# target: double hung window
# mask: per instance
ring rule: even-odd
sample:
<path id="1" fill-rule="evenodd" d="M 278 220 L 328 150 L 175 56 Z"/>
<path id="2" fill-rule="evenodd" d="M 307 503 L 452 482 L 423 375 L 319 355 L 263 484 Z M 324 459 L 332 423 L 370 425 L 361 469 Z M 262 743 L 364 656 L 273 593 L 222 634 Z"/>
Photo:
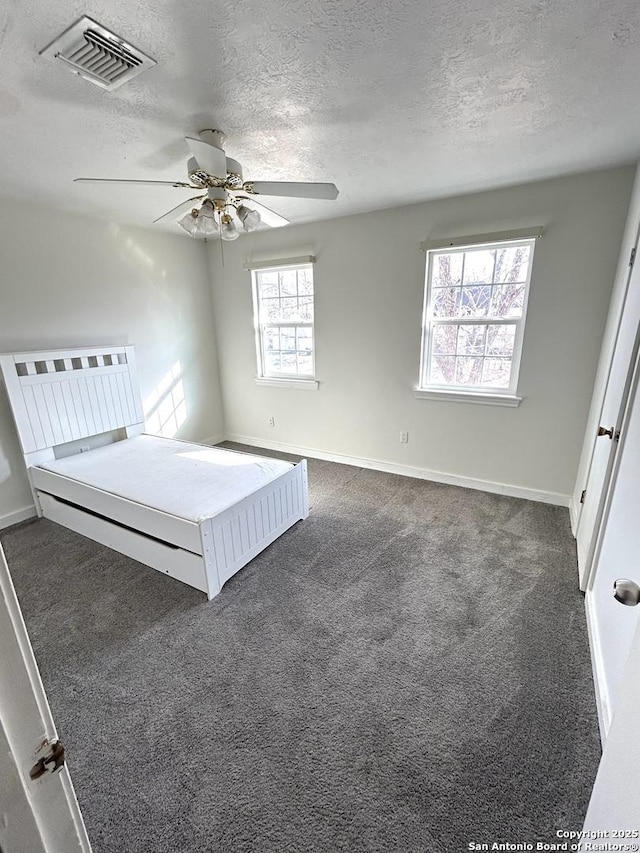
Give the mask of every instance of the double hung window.
<path id="1" fill-rule="evenodd" d="M 265 267 L 252 270 L 258 377 L 265 379 L 313 380 L 315 372 L 314 361 L 314 291 L 312 262 L 272 267 Z"/>
<path id="2" fill-rule="evenodd" d="M 471 392 L 477 394 L 514 396 L 516 392 L 535 239 L 525 239 L 427 251 L 425 298 L 419 391 Z"/>

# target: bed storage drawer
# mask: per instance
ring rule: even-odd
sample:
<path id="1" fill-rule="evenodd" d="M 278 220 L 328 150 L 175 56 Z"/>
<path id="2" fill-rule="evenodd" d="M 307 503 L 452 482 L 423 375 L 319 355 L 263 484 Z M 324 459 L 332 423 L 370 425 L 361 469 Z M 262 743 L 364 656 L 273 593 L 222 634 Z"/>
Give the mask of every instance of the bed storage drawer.
<path id="1" fill-rule="evenodd" d="M 169 541 L 190 552 L 202 554 L 200 532 L 198 524 L 135 502 L 33 465 L 29 470 L 32 485 L 40 492 L 52 495 L 146 534 Z"/>
<path id="2" fill-rule="evenodd" d="M 45 517 L 153 568 L 208 594 L 208 587 L 203 558 L 199 555 L 148 537 L 99 516 L 86 512 L 47 493 L 39 492 L 38 496 Z"/>

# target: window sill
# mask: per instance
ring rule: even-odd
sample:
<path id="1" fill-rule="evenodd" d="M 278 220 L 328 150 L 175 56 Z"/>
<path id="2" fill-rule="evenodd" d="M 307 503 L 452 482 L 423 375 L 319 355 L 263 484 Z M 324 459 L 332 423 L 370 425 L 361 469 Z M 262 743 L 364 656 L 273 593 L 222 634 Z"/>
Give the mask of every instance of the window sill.
<path id="1" fill-rule="evenodd" d="M 479 391 L 452 391 L 444 389 L 436 389 L 416 388 L 414 391 L 414 396 L 419 399 L 423 399 L 454 402 L 459 402 L 510 407 L 518 407 L 524 398 L 510 394 L 504 394 Z"/>
<path id="2" fill-rule="evenodd" d="M 256 377 L 254 382 L 258 385 L 265 386 L 289 388 L 301 390 L 317 391 L 319 387 L 319 382 L 313 379 L 297 379 L 269 377 Z"/>

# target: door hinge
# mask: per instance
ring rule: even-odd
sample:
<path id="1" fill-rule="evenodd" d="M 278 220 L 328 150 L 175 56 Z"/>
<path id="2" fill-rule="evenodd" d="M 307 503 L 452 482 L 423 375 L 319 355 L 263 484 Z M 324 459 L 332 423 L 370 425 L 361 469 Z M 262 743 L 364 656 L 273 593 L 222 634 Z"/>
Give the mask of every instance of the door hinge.
<path id="1" fill-rule="evenodd" d="M 630 268 L 634 265 L 636 254 L 636 247 L 634 247 L 631 251 L 629 263 Z"/>
<path id="2" fill-rule="evenodd" d="M 66 757 L 64 744 L 59 740 L 49 742 L 45 742 L 36 753 L 37 757 L 41 752 L 42 754 L 30 770 L 30 779 L 35 780 L 48 773 L 52 774 L 61 769 L 65 764 Z"/>
<path id="3" fill-rule="evenodd" d="M 584 504 L 585 499 L 586 495 L 586 489 L 584 489 L 581 494 L 580 500 L 580 504 Z"/>
<path id="4" fill-rule="evenodd" d="M 613 426 L 608 429 L 600 425 L 597 431 L 597 437 L 601 437 L 606 436 L 613 440 L 617 440 L 619 436 L 619 432 L 617 432 Z"/>

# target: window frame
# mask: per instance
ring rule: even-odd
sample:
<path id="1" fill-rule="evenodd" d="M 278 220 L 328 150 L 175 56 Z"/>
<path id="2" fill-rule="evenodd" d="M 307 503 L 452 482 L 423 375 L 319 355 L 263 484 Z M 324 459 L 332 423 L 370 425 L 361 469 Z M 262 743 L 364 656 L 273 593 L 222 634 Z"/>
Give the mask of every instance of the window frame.
<path id="1" fill-rule="evenodd" d="M 256 383 L 263 385 L 283 385 L 304 388 L 317 388 L 318 384 L 315 375 L 316 368 L 315 355 L 315 287 L 314 258 L 293 259 L 289 262 L 281 261 L 250 266 L 252 289 L 254 328 L 257 368 Z M 314 319 L 310 321 L 274 321 L 262 322 L 261 311 L 261 301 L 259 291 L 259 274 L 265 272 L 279 273 L 294 270 L 312 270 L 312 302 Z M 311 373 L 298 373 L 266 372 L 265 339 L 263 330 L 269 328 L 283 329 L 311 328 Z"/>
<path id="2" fill-rule="evenodd" d="M 493 239 L 488 234 L 486 239 L 475 239 L 436 246 L 431 244 L 425 250 L 426 255 L 420 353 L 419 380 L 414 396 L 423 398 L 460 400 L 517 406 L 522 398 L 517 396 L 519 377 L 536 240 L 539 235 L 507 237 L 505 233 Z M 457 317 L 433 317 L 433 297 L 435 289 L 432 285 L 432 274 L 434 259 L 441 254 L 463 254 L 470 251 L 493 250 L 529 246 L 530 251 L 521 317 L 493 318 L 489 316 Z M 512 325 L 516 325 L 509 386 L 504 388 L 487 385 L 457 385 L 446 383 L 434 383 L 425 381 L 430 373 L 434 327 L 441 325 Z"/>

